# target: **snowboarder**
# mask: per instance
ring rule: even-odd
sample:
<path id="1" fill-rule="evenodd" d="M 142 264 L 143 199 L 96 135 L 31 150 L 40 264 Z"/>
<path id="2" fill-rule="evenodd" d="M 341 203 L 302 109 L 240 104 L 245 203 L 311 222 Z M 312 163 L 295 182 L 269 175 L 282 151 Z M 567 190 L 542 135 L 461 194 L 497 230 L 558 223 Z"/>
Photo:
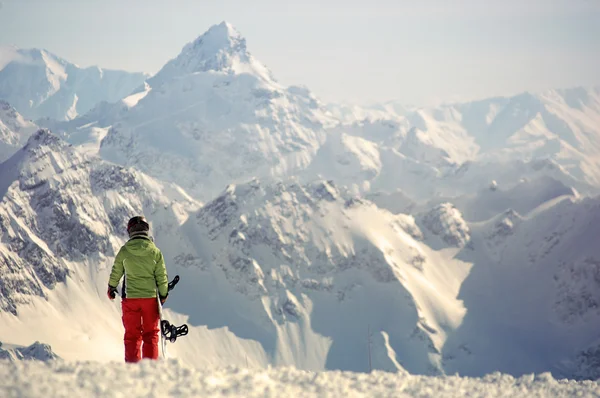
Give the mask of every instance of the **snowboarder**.
<path id="1" fill-rule="evenodd" d="M 159 323 L 159 310 L 157 300 L 157 287 L 160 304 L 164 303 L 168 295 L 168 280 L 166 268 L 162 253 L 154 244 L 149 235 L 149 225 L 143 216 L 137 216 L 130 219 L 127 226 L 129 240 L 119 251 L 115 259 L 109 279 L 107 294 L 110 300 L 114 300 L 120 279 L 124 276 L 122 291 L 122 319 L 125 330 L 124 336 L 125 362 L 139 362 L 141 358 L 158 359 Z"/>

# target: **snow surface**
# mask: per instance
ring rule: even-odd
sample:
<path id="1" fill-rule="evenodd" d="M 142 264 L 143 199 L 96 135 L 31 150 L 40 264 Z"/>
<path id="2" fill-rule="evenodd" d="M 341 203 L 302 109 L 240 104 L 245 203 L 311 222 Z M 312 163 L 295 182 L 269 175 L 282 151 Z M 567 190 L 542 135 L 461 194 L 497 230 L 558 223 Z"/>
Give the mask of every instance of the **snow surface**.
<path id="1" fill-rule="evenodd" d="M 524 376 L 517 378 L 507 375 L 493 374 L 481 379 L 466 378 L 457 376 L 431 377 L 376 371 L 371 374 L 333 371 L 316 373 L 289 368 L 275 368 L 263 369 L 234 367 L 201 369 L 186 366 L 175 360 L 160 362 L 145 361 L 134 366 L 121 363 L 101 364 L 94 362 L 54 362 L 47 365 L 36 362 L 5 363 L 0 366 L 0 395 L 7 398 L 20 397 L 71 397 L 75 396 L 96 397 L 112 396 L 117 397 L 226 397 L 369 397 L 373 396 L 406 398 L 410 397 L 433 398 L 458 397 L 486 398 L 503 397 L 516 398 L 595 397 L 600 395 L 600 384 L 591 381 L 579 382 L 555 379 L 548 373 Z"/>

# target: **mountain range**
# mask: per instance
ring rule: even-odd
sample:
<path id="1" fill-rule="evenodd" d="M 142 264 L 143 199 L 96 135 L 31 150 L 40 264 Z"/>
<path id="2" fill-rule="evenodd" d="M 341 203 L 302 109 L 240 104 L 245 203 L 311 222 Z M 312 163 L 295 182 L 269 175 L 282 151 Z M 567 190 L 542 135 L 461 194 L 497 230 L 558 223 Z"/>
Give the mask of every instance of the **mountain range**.
<path id="1" fill-rule="evenodd" d="M 187 45 L 155 75 L 112 97 L 99 99 L 71 116 L 63 114 L 27 122 L 29 92 L 42 92 L 42 86 L 7 99 L 0 106 L 0 289 L 0 341 L 22 347 L 41 340 L 63 359 L 116 360 L 123 356 L 118 305 L 105 299 L 105 285 L 113 257 L 125 239 L 124 226 L 130 216 L 144 213 L 151 222 L 154 239 L 164 252 L 170 275 L 180 274 L 182 282 L 168 300 L 166 315 L 175 323 L 189 323 L 190 334 L 169 347 L 170 354 L 191 365 L 291 365 L 310 370 L 334 369 L 368 371 L 371 367 L 400 373 L 480 375 L 497 371 L 515 375 L 548 371 L 561 377 L 598 378 L 599 364 L 590 358 L 600 350 L 599 250 L 593 241 L 600 221 L 600 88 L 558 90 L 428 108 L 403 107 L 392 103 L 366 107 L 324 104 L 306 88 L 279 84 L 271 71 L 248 51 L 245 38 L 231 25 L 223 21 Z M 13 73 L 27 75 L 29 69 L 12 64 Z"/>

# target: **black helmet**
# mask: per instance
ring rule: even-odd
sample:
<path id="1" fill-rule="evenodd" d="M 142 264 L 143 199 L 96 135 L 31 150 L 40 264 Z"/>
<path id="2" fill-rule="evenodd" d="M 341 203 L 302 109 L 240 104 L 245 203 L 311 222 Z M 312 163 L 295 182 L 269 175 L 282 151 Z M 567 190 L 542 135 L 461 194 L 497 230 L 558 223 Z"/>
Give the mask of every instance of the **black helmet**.
<path id="1" fill-rule="evenodd" d="M 150 227 L 144 216 L 135 216 L 130 219 L 127 225 L 127 231 L 130 235 L 131 234 L 135 232 L 149 231 Z"/>

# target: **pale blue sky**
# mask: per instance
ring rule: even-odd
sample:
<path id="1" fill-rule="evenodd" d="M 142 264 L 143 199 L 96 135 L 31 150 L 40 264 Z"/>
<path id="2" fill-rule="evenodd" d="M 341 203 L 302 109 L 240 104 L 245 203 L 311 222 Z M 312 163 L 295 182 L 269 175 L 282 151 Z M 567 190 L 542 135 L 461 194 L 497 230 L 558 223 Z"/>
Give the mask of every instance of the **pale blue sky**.
<path id="1" fill-rule="evenodd" d="M 418 104 L 512 94 L 527 90 L 600 84 L 600 0 L 295 0 L 0 0 L 0 44 L 44 48 L 82 66 L 93 65 L 154 73 L 167 61 L 178 54 L 182 47 L 214 24 L 227 19 L 246 37 L 249 50 L 272 70 L 277 79 L 285 84 L 304 84 L 324 100 L 343 100 L 362 103 L 392 99 Z"/>

